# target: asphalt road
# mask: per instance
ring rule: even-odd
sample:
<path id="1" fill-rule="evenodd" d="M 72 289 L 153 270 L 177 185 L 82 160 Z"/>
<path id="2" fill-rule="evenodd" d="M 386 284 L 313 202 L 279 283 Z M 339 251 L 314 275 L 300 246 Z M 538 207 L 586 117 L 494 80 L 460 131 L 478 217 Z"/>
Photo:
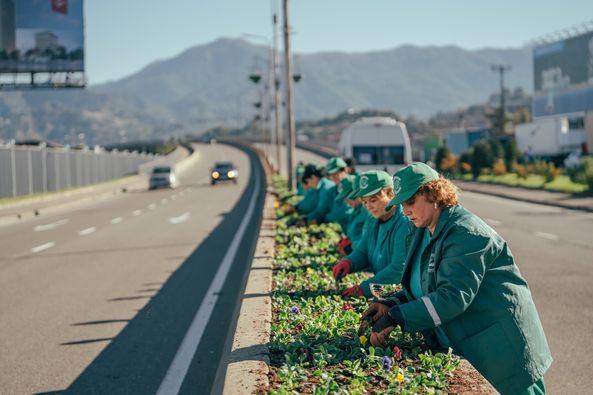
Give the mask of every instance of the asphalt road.
<path id="1" fill-rule="evenodd" d="M 220 384 L 219 360 L 228 349 L 234 328 L 240 290 L 244 287 L 246 268 L 250 262 L 259 225 L 264 183 L 259 165 L 238 149 L 221 145 L 198 145 L 194 164 L 179 176 L 181 185 L 177 190 L 139 191 L 38 219 L 0 228 L 0 318 L 0 393 L 18 394 L 35 393 L 107 393 L 144 394 L 177 389 L 179 393 L 204 393 Z M 215 160 L 233 160 L 240 171 L 239 183 L 210 186 L 209 168 Z M 245 236 L 234 240 L 236 233 Z M 249 212 L 255 215 L 244 220 Z M 230 273 L 226 278 L 223 268 Z"/>
<path id="2" fill-rule="evenodd" d="M 239 298 L 253 246 L 247 238 L 232 244 L 233 236 L 243 229 L 246 236 L 256 234 L 259 224 L 257 220 L 241 226 L 252 202 L 255 185 L 248 156 L 237 149 L 221 145 L 199 145 L 197 160 L 188 171 L 180 174 L 181 186 L 177 191 L 141 191 L 122 195 L 91 205 L 10 226 L 0 227 L 0 351 L 0 393 L 157 393 L 168 376 L 181 393 L 207 393 L 221 388 L 224 371 L 219 364 L 231 341 Z M 521 271 L 529 282 L 555 361 L 545 378 L 549 393 L 562 394 L 587 393 L 593 385 L 590 367 L 593 363 L 593 291 L 590 285 L 593 281 L 593 214 L 519 202 L 483 195 L 463 192 L 462 204 L 483 218 L 508 241 Z M 238 166 L 241 176 L 238 184 L 209 186 L 208 169 L 214 160 L 232 159 Z M 230 273 L 221 290 L 210 292 L 226 254 L 234 248 L 238 257 L 228 262 Z M 195 352 L 179 352 L 188 331 L 201 339 Z M 212 302 L 210 320 L 199 320 L 204 300 Z M 326 162 L 314 155 L 297 151 L 297 160 Z M 189 353 L 185 373 L 170 367 Z M 202 331 L 191 332 L 192 322 Z"/>
<path id="3" fill-rule="evenodd" d="M 593 286 L 593 214 L 577 211 L 526 203 L 479 194 L 464 192 L 461 197 L 462 204 L 480 216 L 508 241 L 518 266 L 529 284 L 554 358 L 553 365 L 545 376 L 546 385 L 550 394 L 578 394 L 589 393 L 593 387 L 593 376 L 590 371 L 593 363 Z"/>

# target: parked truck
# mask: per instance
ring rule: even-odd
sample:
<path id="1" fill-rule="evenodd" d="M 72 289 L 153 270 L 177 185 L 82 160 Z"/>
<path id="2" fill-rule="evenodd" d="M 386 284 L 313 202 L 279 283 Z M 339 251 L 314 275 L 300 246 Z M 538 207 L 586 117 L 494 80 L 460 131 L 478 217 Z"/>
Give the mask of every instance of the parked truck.
<path id="1" fill-rule="evenodd" d="M 578 123 L 572 122 L 568 117 L 543 117 L 537 119 L 533 122 L 524 124 L 520 124 L 516 126 L 515 134 L 518 148 L 522 153 L 532 156 L 551 156 L 568 153 L 580 150 L 585 141 L 585 133 Z M 575 128 L 571 125 L 577 125 Z"/>
<path id="2" fill-rule="evenodd" d="M 412 161 L 412 151 L 408 132 L 405 124 L 389 117 L 364 117 L 343 130 L 338 146 L 341 156 L 355 158 L 357 169 L 363 171 L 375 169 L 387 171 L 392 174 Z"/>

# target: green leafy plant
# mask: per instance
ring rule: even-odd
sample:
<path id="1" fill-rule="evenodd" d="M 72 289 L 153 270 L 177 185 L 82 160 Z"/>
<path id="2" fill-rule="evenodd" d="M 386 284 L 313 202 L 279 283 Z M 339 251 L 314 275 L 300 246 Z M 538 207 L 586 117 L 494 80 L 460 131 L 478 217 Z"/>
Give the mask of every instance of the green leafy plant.
<path id="1" fill-rule="evenodd" d="M 448 379 L 458 363 L 458 358 L 451 354 L 427 352 L 422 335 L 405 333 L 399 327 L 391 334 L 388 346 L 384 348 L 376 348 L 369 345 L 370 331 L 359 337 L 357 330 L 361 314 L 368 305 L 364 298 L 342 300 L 341 291 L 369 277 L 363 273 L 350 274 L 338 285 L 334 280 L 331 270 L 338 259 L 336 246 L 341 236 L 338 224 L 325 224 L 306 226 L 296 226 L 290 222 L 291 215 L 284 215 L 280 209 L 276 237 L 274 288 L 272 295 L 273 317 L 270 346 L 271 357 L 270 376 L 271 387 L 270 394 L 292 394 L 301 393 L 324 394 L 330 393 L 341 394 L 389 393 L 394 394 L 435 393 L 446 392 Z M 392 292 L 394 287 L 386 287 L 386 292 Z"/>

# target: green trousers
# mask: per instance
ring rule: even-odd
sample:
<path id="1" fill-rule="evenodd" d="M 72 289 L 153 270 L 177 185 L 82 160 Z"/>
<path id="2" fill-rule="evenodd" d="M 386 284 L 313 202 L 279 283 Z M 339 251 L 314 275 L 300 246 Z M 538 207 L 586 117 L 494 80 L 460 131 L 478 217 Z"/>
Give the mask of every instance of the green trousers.
<path id="1" fill-rule="evenodd" d="M 541 379 L 537 381 L 520 393 L 519 395 L 545 395 L 546 393 L 545 385 L 544 380 L 542 377 Z"/>

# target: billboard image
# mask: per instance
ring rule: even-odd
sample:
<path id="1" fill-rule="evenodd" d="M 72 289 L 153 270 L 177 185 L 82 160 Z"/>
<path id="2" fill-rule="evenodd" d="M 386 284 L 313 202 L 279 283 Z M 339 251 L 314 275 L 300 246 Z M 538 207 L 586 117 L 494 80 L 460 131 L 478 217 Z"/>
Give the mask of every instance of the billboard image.
<path id="1" fill-rule="evenodd" d="M 84 41 L 83 18 L 83 0 L 0 0 L 0 72 L 24 73 L 31 72 L 84 72 Z"/>
<path id="2" fill-rule="evenodd" d="M 550 43 L 534 48 L 533 52 L 534 84 L 533 114 L 537 117 L 549 115 L 593 111 L 593 32 L 589 32 L 567 39 Z"/>
<path id="3" fill-rule="evenodd" d="M 534 88 L 535 92 L 545 91 L 552 89 L 565 88 L 578 85 L 593 85 L 593 32 L 589 32 L 581 35 L 564 40 L 551 43 L 538 47 L 534 48 L 533 52 L 534 66 Z"/>

